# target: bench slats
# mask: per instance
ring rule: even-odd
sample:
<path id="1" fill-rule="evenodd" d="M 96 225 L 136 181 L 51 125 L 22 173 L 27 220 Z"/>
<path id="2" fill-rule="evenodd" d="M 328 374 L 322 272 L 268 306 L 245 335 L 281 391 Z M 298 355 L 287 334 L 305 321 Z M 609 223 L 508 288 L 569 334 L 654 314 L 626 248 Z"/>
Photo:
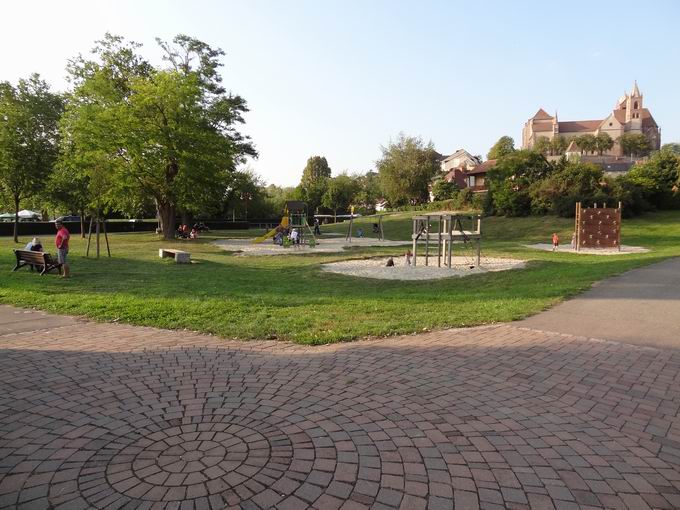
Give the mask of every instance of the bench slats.
<path id="1" fill-rule="evenodd" d="M 51 255 L 47 253 L 24 250 L 14 250 L 16 258 L 16 265 L 12 271 L 16 271 L 22 267 L 29 266 L 32 271 L 35 265 L 42 268 L 41 275 L 45 274 L 56 269 L 61 275 L 61 268 L 62 264 L 55 262 Z"/>

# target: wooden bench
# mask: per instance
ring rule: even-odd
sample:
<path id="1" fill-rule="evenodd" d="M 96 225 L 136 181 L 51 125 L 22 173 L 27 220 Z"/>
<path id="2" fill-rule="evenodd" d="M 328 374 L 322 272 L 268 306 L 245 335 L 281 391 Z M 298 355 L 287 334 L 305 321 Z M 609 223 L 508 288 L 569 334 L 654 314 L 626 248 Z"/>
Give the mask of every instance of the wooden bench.
<path id="1" fill-rule="evenodd" d="M 173 249 L 159 249 L 159 258 L 173 257 L 176 263 L 191 263 L 190 253 L 185 251 Z"/>
<path id="2" fill-rule="evenodd" d="M 54 260 L 50 254 L 42 252 L 22 250 L 14 250 L 16 258 L 16 266 L 12 269 L 15 271 L 25 266 L 29 266 L 32 271 L 35 266 L 42 268 L 41 275 L 45 274 L 55 269 L 62 273 L 62 264 Z"/>

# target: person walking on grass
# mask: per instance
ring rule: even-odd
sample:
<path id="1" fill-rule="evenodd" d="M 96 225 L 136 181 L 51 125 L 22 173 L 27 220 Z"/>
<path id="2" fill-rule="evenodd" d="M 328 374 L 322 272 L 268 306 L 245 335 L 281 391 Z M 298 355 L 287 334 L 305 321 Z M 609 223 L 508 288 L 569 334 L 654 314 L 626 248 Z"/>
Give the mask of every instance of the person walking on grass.
<path id="1" fill-rule="evenodd" d="M 69 245 L 70 233 L 63 224 L 61 220 L 55 220 L 55 226 L 57 233 L 55 239 L 55 243 L 57 250 L 58 263 L 62 264 L 63 270 L 62 278 L 70 278 L 70 268 L 67 261 L 67 257 L 69 249 Z"/>

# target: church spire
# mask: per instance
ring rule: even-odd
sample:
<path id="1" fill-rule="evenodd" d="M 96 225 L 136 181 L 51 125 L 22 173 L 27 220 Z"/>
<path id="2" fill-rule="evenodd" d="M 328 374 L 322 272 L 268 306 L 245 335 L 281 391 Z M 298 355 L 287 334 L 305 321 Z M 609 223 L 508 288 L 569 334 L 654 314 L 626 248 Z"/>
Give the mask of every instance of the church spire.
<path id="1" fill-rule="evenodd" d="M 634 82 L 634 86 L 631 95 L 635 97 L 639 97 L 641 96 L 637 83 L 636 79 Z"/>

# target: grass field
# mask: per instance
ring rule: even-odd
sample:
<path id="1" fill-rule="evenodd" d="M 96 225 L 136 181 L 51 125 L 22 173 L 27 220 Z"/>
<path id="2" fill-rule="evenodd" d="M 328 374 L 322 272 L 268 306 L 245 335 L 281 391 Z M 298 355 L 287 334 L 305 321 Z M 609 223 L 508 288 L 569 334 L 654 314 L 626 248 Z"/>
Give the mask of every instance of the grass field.
<path id="1" fill-rule="evenodd" d="M 322 272 L 318 267 L 325 262 L 379 255 L 400 255 L 404 249 L 383 247 L 356 249 L 337 254 L 286 255 L 270 257 L 238 257 L 213 246 L 209 242 L 220 237 L 257 236 L 259 231 L 214 233 L 194 242 L 165 242 L 150 234 L 115 234 L 111 236 L 113 258 L 84 258 L 84 241 L 74 237 L 71 244 L 72 280 L 62 280 L 53 275 L 41 277 L 25 269 L 12 273 L 14 258 L 11 249 L 17 247 L 10 238 L 0 238 L 0 302 L 104 320 L 169 328 L 187 328 L 233 338 L 276 338 L 315 344 L 378 335 L 393 335 L 447 327 L 468 326 L 515 320 L 537 312 L 589 287 L 594 282 L 639 266 L 680 255 L 680 212 L 664 212 L 624 221 L 623 244 L 649 247 L 651 253 L 606 257 L 543 252 L 523 248 L 523 244 L 548 241 L 554 230 L 568 243 L 574 220 L 544 217 L 514 219 L 490 218 L 484 220 L 483 255 L 528 259 L 527 269 L 423 282 L 368 280 Z M 411 226 L 410 214 L 387 215 L 384 222 L 387 239 L 409 239 Z M 190 250 L 196 263 L 188 266 L 157 259 L 159 247 L 175 247 Z M 372 219 L 367 218 L 356 222 L 370 236 Z M 346 225 L 324 226 L 324 232 L 345 232 Z M 51 239 L 42 239 L 46 246 L 51 246 Z"/>

